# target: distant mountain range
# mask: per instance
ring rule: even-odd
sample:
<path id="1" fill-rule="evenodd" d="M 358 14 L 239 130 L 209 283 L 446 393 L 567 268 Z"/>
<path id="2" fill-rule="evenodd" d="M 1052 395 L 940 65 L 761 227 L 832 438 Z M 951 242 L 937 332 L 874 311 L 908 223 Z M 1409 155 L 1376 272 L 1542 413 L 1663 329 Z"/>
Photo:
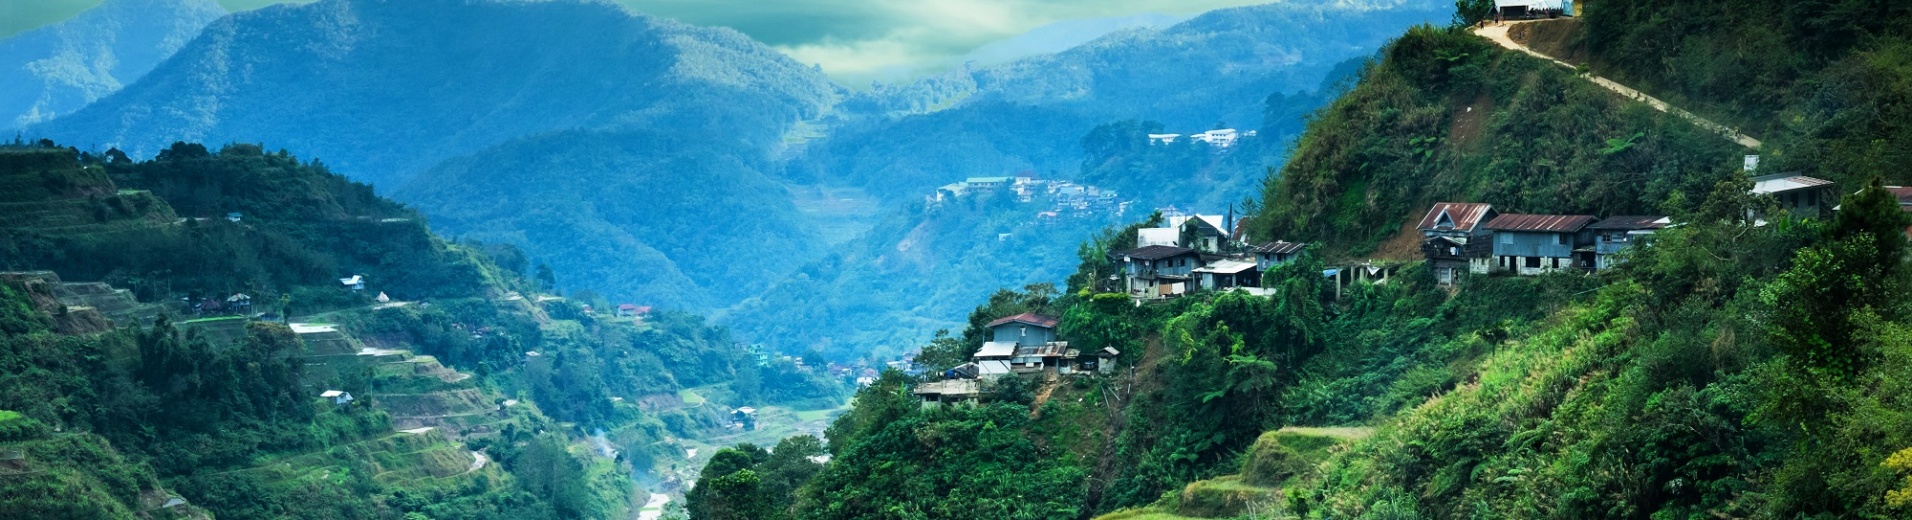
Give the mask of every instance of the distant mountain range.
<path id="1" fill-rule="evenodd" d="M 109 0 L 68 20 L 0 40 L 0 129 L 15 129 L 69 114 L 141 77 L 198 35 L 203 27 L 227 13 L 214 0 Z"/>
<path id="2" fill-rule="evenodd" d="M 324 0 L 239 13 L 219 20 L 140 81 L 69 116 L 28 127 L 27 136 L 118 147 L 136 157 L 149 156 L 175 141 L 247 142 L 294 151 L 418 208 L 446 236 L 515 243 L 568 277 L 562 287 L 599 291 L 614 300 L 699 310 L 726 309 L 746 300 L 795 303 L 857 289 L 851 280 L 820 281 L 829 291 L 793 298 L 754 298 L 767 291 L 816 286 L 787 279 L 829 255 L 873 261 L 881 256 L 837 248 L 888 247 L 875 238 L 845 244 L 840 229 L 893 229 L 923 215 L 901 210 L 938 185 L 973 176 L 1031 171 L 1042 177 L 1068 179 L 1084 173 L 1083 137 L 1099 126 L 1125 120 L 1154 120 L 1182 134 L 1223 124 L 1262 129 L 1265 112 L 1293 126 L 1319 103 L 1322 79 L 1367 55 L 1408 25 L 1446 21 L 1453 6 L 1436 0 L 1272 4 L 1211 12 L 1170 26 L 1150 17 L 1049 28 L 983 52 L 1007 57 L 1094 37 L 1061 52 L 974 66 L 905 84 L 852 93 L 821 73 L 732 30 L 697 27 L 639 14 L 607 2 L 472 0 Z M 1120 179 L 1120 186 L 1180 186 L 1134 195 L 1148 205 L 1214 187 L 1198 203 L 1246 198 L 1283 146 L 1270 142 L 1189 184 L 1189 173 L 1170 167 L 1124 169 L 1153 176 Z M 798 211 L 794 193 L 866 193 L 885 210 L 847 217 Z M 1026 277 L 993 273 L 955 273 L 979 292 Z M 1049 237 L 1059 252 L 1043 269 L 1066 268 L 1078 235 Z M 927 248 L 969 255 L 987 247 Z M 903 277 L 904 285 L 934 282 Z"/>

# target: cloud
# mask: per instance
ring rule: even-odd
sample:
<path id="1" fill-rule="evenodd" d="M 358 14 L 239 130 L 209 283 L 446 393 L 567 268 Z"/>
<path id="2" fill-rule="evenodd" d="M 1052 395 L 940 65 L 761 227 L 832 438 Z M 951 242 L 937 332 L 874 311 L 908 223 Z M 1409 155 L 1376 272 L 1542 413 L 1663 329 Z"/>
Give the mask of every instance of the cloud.
<path id="1" fill-rule="evenodd" d="M 898 79 L 955 65 L 957 60 L 972 49 L 1060 21 L 1154 13 L 1187 15 L 1224 7 L 1261 3 L 1269 0 L 613 0 L 641 12 L 697 25 L 730 27 L 778 49 L 804 63 L 821 65 L 827 73 L 849 84 L 862 84 L 874 79 Z M 99 4 L 102 0 L 0 0 L 0 37 L 64 19 Z M 312 0 L 216 0 L 230 11 L 250 10 L 277 3 L 305 3 Z"/>
<path id="2" fill-rule="evenodd" d="M 1051 23 L 1077 19 L 1127 16 L 1141 13 L 1192 14 L 1219 8 L 1260 3 L 1264 0 L 737 0 L 617 0 L 635 10 L 699 25 L 731 27 L 782 51 L 803 63 L 821 65 L 826 72 L 847 84 L 858 85 L 874 80 L 895 80 L 952 66 L 963 54 L 988 43 L 1009 38 Z"/>

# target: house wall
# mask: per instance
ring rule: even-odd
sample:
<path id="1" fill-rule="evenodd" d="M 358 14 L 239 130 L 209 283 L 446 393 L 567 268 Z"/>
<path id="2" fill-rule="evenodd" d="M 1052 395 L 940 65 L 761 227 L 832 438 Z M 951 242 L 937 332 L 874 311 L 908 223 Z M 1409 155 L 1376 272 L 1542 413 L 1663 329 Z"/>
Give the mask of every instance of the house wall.
<path id="1" fill-rule="evenodd" d="M 1497 257 L 1524 257 L 1569 258 L 1576 243 L 1575 235 L 1571 233 L 1509 232 L 1504 231 L 1495 233 L 1493 239 L 1493 255 Z"/>
<path id="2" fill-rule="evenodd" d="M 1056 335 L 1054 330 L 1021 323 L 1012 323 L 1001 325 L 992 329 L 993 335 L 992 341 L 1001 342 L 1015 342 L 1021 346 L 1041 345 L 1056 341 Z"/>

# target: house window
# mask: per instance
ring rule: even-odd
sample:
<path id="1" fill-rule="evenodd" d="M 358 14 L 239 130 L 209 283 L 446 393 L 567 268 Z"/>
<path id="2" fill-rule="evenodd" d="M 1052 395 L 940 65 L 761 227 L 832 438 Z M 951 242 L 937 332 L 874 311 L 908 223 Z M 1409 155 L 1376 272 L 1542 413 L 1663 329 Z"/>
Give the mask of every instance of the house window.
<path id="1" fill-rule="evenodd" d="M 1541 257 L 1525 257 L 1525 267 L 1530 268 L 1541 268 Z"/>
<path id="2" fill-rule="evenodd" d="M 1555 245 L 1566 245 L 1566 236 L 1563 234 L 1554 234 L 1555 241 Z"/>

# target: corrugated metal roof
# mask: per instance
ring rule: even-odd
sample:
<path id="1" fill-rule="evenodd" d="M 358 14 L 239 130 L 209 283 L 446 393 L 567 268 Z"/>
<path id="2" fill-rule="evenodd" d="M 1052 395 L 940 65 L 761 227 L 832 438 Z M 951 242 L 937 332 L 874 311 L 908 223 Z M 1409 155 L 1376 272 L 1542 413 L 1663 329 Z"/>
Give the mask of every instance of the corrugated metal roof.
<path id="1" fill-rule="evenodd" d="M 1193 272 L 1202 273 L 1235 274 L 1255 268 L 1258 264 L 1253 261 L 1226 259 L 1192 270 Z"/>
<path id="2" fill-rule="evenodd" d="M 1261 254 L 1291 254 L 1300 251 L 1306 247 L 1307 243 L 1301 243 L 1281 241 L 1262 243 L 1254 247 L 1253 252 Z"/>
<path id="3" fill-rule="evenodd" d="M 985 342 L 983 346 L 972 357 L 977 358 L 1011 357 L 1015 354 L 1017 345 L 1015 342 Z"/>
<path id="4" fill-rule="evenodd" d="M 1613 216 L 1587 226 L 1587 229 L 1604 230 L 1629 230 L 1660 229 L 1665 227 L 1670 223 L 1666 217 L 1660 216 Z"/>
<path id="5" fill-rule="evenodd" d="M 1445 202 L 1435 204 L 1420 222 L 1417 228 L 1424 231 L 1435 230 L 1471 230 L 1478 225 L 1487 214 L 1491 212 L 1492 205 L 1484 203 L 1456 203 Z M 1446 213 L 1452 222 L 1452 226 L 1440 225 L 1442 213 Z"/>
<path id="6" fill-rule="evenodd" d="M 1548 215 L 1502 214 L 1486 224 L 1485 229 L 1500 231 L 1570 232 L 1577 232 L 1596 221 L 1595 217 L 1584 215 Z"/>
<path id="7" fill-rule="evenodd" d="M 991 328 L 1011 323 L 1022 323 L 1036 326 L 1044 328 L 1055 328 L 1059 321 L 1056 317 L 1043 315 L 1032 313 L 1024 313 L 1016 315 L 1000 318 L 989 323 L 986 327 Z"/>
<path id="8" fill-rule="evenodd" d="M 1141 260 L 1156 260 L 1197 253 L 1192 249 L 1172 246 L 1152 245 L 1117 253 L 1113 256 L 1122 257 L 1124 256 Z"/>
<path id="9" fill-rule="evenodd" d="M 1790 173 L 1781 173 L 1756 177 L 1752 179 L 1755 184 L 1750 193 L 1757 194 L 1770 194 L 1833 185 L 1831 181 Z"/>

